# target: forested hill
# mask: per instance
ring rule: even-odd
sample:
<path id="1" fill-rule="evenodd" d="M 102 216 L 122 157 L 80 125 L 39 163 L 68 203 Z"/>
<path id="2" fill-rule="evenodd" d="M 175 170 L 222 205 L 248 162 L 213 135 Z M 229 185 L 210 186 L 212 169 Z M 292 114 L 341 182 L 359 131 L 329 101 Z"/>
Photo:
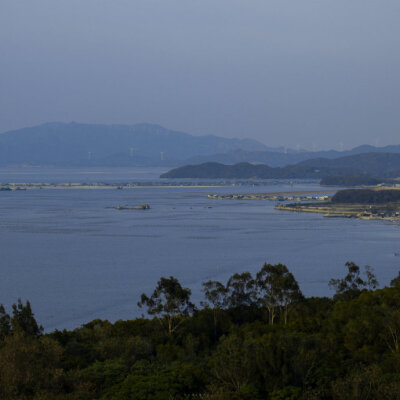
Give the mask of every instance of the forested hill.
<path id="1" fill-rule="evenodd" d="M 400 277 L 395 269 L 391 286 L 381 289 L 371 267 L 362 268 L 348 261 L 344 275 L 329 280 L 329 286 L 335 291 L 334 298 L 305 298 L 295 277 L 284 264 L 264 264 L 256 274 L 245 272 L 233 274 L 226 282 L 208 281 L 203 283 L 203 300 L 198 308 L 191 301 L 191 291 L 173 277 L 161 277 L 152 292 L 142 294 L 139 304 L 151 317 L 111 323 L 103 320 L 95 320 L 71 331 L 64 330 L 46 334 L 36 321 L 30 303 L 17 302 L 9 312 L 0 304 L 0 399 L 5 400 L 318 400 L 400 400 Z"/>
<path id="2" fill-rule="evenodd" d="M 274 168 L 262 164 L 256 165 L 248 163 L 241 163 L 233 165 L 227 165 L 216 163 L 206 163 L 198 165 L 190 165 L 174 169 L 162 175 L 161 178 L 174 178 L 243 179 L 315 179 L 330 176 L 343 176 L 348 175 L 390 177 L 396 177 L 400 176 L 400 154 L 390 153 L 367 153 L 333 159 L 328 159 L 320 158 L 301 162 L 297 164 L 279 168 Z"/>
<path id="3" fill-rule="evenodd" d="M 332 197 L 331 201 L 334 203 L 357 204 L 385 204 L 393 202 L 400 202 L 400 190 L 381 190 L 361 189 L 363 190 L 355 189 L 348 189 L 344 190 L 340 190 Z"/>
<path id="4" fill-rule="evenodd" d="M 218 163 L 206 163 L 198 165 L 190 165 L 174 169 L 166 173 L 161 175 L 161 178 L 188 178 L 211 179 L 266 179 L 273 178 L 280 179 L 291 178 L 317 178 L 321 176 L 321 171 L 317 171 L 312 167 L 305 166 L 299 168 L 291 166 L 280 168 L 275 168 L 260 164 L 259 165 L 255 165 L 248 163 L 240 163 L 233 165 L 226 165 Z"/>
<path id="5" fill-rule="evenodd" d="M 234 139 L 224 138 L 212 135 L 202 136 L 193 136 L 186 133 L 170 130 L 158 125 L 150 124 L 138 124 L 130 126 L 120 125 L 102 125 L 71 123 L 48 123 L 43 125 L 7 132 L 0 135 L 0 165 L 20 164 L 70 166 L 90 165 L 113 166 L 148 165 L 178 165 L 178 160 L 183 160 L 196 155 L 205 155 L 242 149 L 247 151 L 268 150 L 268 147 L 257 141 L 250 139 Z"/>

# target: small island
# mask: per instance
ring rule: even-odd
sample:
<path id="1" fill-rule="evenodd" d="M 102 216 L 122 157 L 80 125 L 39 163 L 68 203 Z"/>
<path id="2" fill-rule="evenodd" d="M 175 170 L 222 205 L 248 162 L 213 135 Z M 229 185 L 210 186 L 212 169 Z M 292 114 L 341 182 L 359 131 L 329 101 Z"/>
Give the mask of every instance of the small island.
<path id="1" fill-rule="evenodd" d="M 118 210 L 146 210 L 150 209 L 150 205 L 148 204 L 140 204 L 142 205 L 134 206 L 119 205 L 116 207 L 114 207 Z"/>

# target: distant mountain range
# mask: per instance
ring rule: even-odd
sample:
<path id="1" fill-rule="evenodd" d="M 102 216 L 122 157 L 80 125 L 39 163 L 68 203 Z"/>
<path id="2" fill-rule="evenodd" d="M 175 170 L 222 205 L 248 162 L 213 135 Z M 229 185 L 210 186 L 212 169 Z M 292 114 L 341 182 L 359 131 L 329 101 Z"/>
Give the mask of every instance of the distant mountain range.
<path id="1" fill-rule="evenodd" d="M 377 147 L 366 145 L 362 145 L 350 150 L 342 151 L 337 151 L 333 150 L 316 152 L 287 150 L 281 151 L 249 151 L 240 149 L 218 154 L 202 156 L 196 156 L 186 160 L 186 164 L 199 164 L 209 162 L 215 162 L 225 164 L 234 164 L 244 162 L 263 164 L 273 167 L 281 167 L 298 163 L 310 159 L 321 158 L 334 159 L 346 156 L 371 152 L 400 153 L 400 145 L 395 145 L 383 147 Z"/>
<path id="2" fill-rule="evenodd" d="M 7 132 L 0 135 L 0 166 L 24 165 L 70 167 L 89 166 L 106 166 L 115 167 L 138 166 L 165 166 L 170 167 L 209 162 L 215 162 L 226 165 L 247 162 L 255 164 L 265 164 L 271 167 L 283 167 L 316 158 L 329 159 L 337 159 L 341 157 L 373 152 L 378 153 L 400 153 L 400 146 L 390 146 L 379 148 L 366 145 L 342 152 L 332 150 L 317 152 L 269 147 L 255 140 L 249 139 L 229 139 L 212 135 L 202 136 L 194 136 L 186 133 L 170 130 L 158 125 L 148 124 L 138 124 L 130 126 L 120 125 L 103 125 L 72 123 L 49 123 L 41 125 Z"/>
<path id="3" fill-rule="evenodd" d="M 20 164 L 66 166 L 120 166 L 143 165 L 178 165 L 182 160 L 196 156 L 204 156 L 238 150 L 250 151 L 271 149 L 259 142 L 251 139 L 229 139 L 211 135 L 203 136 L 193 136 L 185 133 L 169 130 L 158 125 L 146 124 L 139 124 L 131 126 L 117 125 L 99 125 L 72 123 L 48 123 L 43 125 L 7 132 L 0 135 L 0 165 Z"/>
<path id="4" fill-rule="evenodd" d="M 318 179 L 330 176 L 371 176 L 392 178 L 393 177 L 400 177 L 400 154 L 392 153 L 381 153 L 375 152 L 347 156 L 334 159 L 320 158 L 303 161 L 294 165 L 282 167 L 271 167 L 267 165 L 261 164 L 240 163 L 232 165 L 226 165 L 218 163 L 205 163 L 198 165 L 190 165 L 177 168 L 166 173 L 161 176 L 163 178 L 185 178 L 226 179 Z"/>

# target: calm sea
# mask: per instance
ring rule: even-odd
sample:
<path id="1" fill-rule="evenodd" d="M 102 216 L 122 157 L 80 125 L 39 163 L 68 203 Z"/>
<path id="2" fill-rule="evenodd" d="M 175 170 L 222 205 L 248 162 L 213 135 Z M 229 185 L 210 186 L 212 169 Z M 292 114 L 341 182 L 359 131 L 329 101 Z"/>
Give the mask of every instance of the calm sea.
<path id="1" fill-rule="evenodd" d="M 150 293 L 161 276 L 177 276 L 183 285 L 192 289 L 194 301 L 201 301 L 201 282 L 211 279 L 225 281 L 232 273 L 246 271 L 256 272 L 264 262 L 285 263 L 294 274 L 306 295 L 332 295 L 327 286 L 330 278 L 344 276 L 346 261 L 351 260 L 363 266 L 367 264 L 373 266 L 381 285 L 387 284 L 400 270 L 400 231 L 394 223 L 335 218 L 331 220 L 320 215 L 295 213 L 274 210 L 274 202 L 262 201 L 208 200 L 205 195 L 214 193 L 297 191 L 320 189 L 315 183 L 284 183 L 274 185 L 207 188 L 185 187 L 159 187 L 116 190 L 41 190 L 0 192 L 0 302 L 8 306 L 19 298 L 30 300 L 38 320 L 47 330 L 73 328 L 97 318 L 114 320 L 133 318 L 141 314 L 136 304 L 142 292 Z M 158 169 L 80 170 L 2 169 L 0 173 L 0 182 L 103 182 L 156 181 L 162 171 Z M 134 205 L 149 203 L 151 210 L 115 210 L 115 205 Z"/>

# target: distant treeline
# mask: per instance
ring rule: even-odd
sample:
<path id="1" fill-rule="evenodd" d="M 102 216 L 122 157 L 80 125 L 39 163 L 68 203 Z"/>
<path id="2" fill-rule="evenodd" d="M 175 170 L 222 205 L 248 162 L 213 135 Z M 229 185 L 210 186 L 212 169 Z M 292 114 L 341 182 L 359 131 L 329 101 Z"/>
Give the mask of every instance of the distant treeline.
<path id="1" fill-rule="evenodd" d="M 267 165 L 261 164 L 254 165 L 246 162 L 233 165 L 227 165 L 210 162 L 198 165 L 190 165 L 173 169 L 161 175 L 161 178 L 221 179 L 307 179 L 317 179 L 331 174 L 331 169 L 321 168 L 317 169 L 311 166 L 299 164 L 283 167 L 272 168 Z M 347 173 L 346 169 L 339 168 L 332 170 L 337 174 Z"/>
<path id="2" fill-rule="evenodd" d="M 365 176 L 328 176 L 321 179 L 320 184 L 324 186 L 370 186 L 377 185 L 383 183 L 389 183 L 393 182 L 389 179 L 380 178 Z"/>
<path id="3" fill-rule="evenodd" d="M 378 283 L 371 268 L 363 269 L 349 261 L 345 277 L 330 280 L 330 287 L 336 291 L 333 298 L 305 298 L 295 278 L 283 264 L 265 264 L 255 276 L 247 272 L 234 274 L 227 282 L 210 281 L 203 283 L 204 301 L 197 308 L 191 301 L 191 292 L 174 277 L 160 279 L 152 293 L 142 295 L 139 304 L 152 317 L 112 323 L 98 319 L 72 331 L 56 331 L 46 335 L 36 321 L 29 303 L 17 302 L 10 315 L 0 306 L 0 398 L 4 400 L 184 400 L 317 400 L 400 399 L 400 276 L 394 279 L 389 287 L 377 290 Z"/>
<path id="4" fill-rule="evenodd" d="M 400 190 L 390 189 L 375 190 L 367 189 L 348 189 L 344 190 L 340 190 L 332 197 L 331 202 L 336 203 L 373 204 L 380 204 L 400 201 Z"/>

